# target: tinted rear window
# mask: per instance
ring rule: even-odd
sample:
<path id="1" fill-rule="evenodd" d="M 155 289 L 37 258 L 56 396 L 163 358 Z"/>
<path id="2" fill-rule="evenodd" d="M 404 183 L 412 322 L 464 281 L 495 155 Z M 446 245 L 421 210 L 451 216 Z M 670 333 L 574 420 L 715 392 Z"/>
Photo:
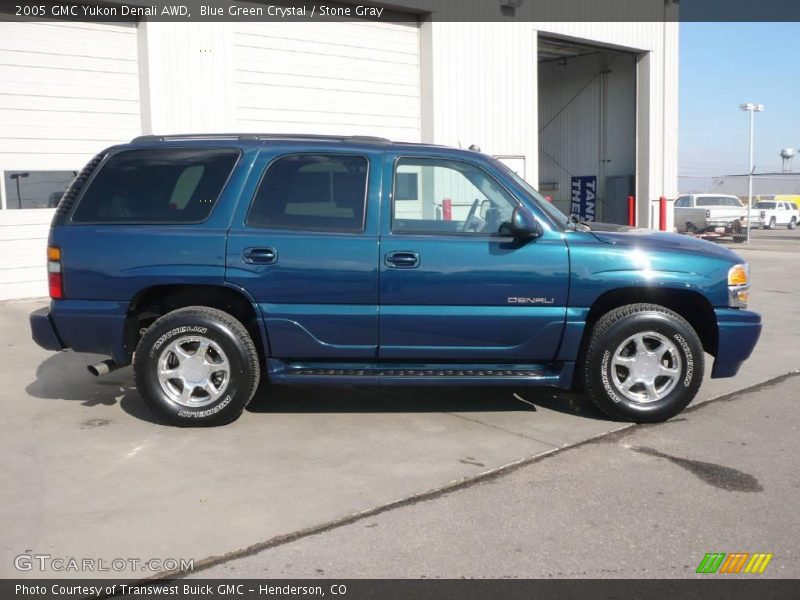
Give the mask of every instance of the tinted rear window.
<path id="1" fill-rule="evenodd" d="M 239 156 L 237 149 L 203 149 L 165 148 L 161 149 L 145 149 L 124 151 L 112 156 L 101 168 L 82 197 L 73 215 L 73 222 L 92 222 L 183 223 L 203 221 L 209 216 Z"/>
<path id="2" fill-rule="evenodd" d="M 362 156 L 350 155 L 301 154 L 284 156 L 274 161 L 266 170 L 247 218 L 247 224 L 256 227 L 317 231 L 354 232 L 363 232 L 368 170 L 368 159 Z"/>
<path id="3" fill-rule="evenodd" d="M 776 202 L 760 202 L 756 204 L 756 208 L 761 209 L 775 209 Z"/>

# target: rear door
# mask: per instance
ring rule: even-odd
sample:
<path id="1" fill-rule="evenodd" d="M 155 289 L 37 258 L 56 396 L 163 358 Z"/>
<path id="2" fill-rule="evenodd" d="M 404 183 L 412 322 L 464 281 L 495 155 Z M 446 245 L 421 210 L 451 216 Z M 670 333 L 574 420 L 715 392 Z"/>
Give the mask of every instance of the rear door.
<path id="1" fill-rule="evenodd" d="M 791 214 L 788 208 L 788 203 L 784 202 L 779 202 L 777 206 L 777 220 L 778 224 L 783 225 L 788 225 L 790 218 Z"/>
<path id="2" fill-rule="evenodd" d="M 289 359 L 368 359 L 377 357 L 378 335 L 378 211 L 367 199 L 379 199 L 381 177 L 379 152 L 350 152 L 324 147 L 314 150 L 264 151 L 257 161 L 250 183 L 252 203 L 242 202 L 229 234 L 226 255 L 226 280 L 244 289 L 257 301 L 265 322 L 272 356 Z"/>
<path id="3" fill-rule="evenodd" d="M 419 361 L 487 362 L 540 362 L 554 359 L 564 329 L 569 276 L 568 252 L 561 232 L 547 229 L 542 237 L 523 244 L 499 232 L 519 202 L 492 174 L 477 163 L 446 157 L 389 154 L 385 162 L 383 203 L 382 210 L 380 258 L 380 358 L 385 359 Z"/>

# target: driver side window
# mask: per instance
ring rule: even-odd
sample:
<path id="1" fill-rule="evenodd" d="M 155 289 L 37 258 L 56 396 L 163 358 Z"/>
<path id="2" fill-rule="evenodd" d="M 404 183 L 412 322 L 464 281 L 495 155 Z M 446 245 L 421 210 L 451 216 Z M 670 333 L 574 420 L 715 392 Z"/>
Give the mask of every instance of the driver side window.
<path id="1" fill-rule="evenodd" d="M 465 162 L 453 160 L 406 157 L 398 160 L 395 167 L 392 221 L 392 231 L 396 233 L 496 235 L 500 232 L 501 225 L 509 222 L 517 202 L 491 177 L 478 167 Z"/>

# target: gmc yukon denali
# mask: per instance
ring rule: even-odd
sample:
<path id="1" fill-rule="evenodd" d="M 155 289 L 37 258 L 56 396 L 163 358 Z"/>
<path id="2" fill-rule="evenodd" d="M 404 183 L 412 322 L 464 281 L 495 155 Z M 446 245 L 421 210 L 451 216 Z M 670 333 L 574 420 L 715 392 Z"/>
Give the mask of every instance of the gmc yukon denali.
<path id="1" fill-rule="evenodd" d="M 643 422 L 658 422 L 678 414 L 694 398 L 704 376 L 706 352 L 714 358 L 710 377 L 732 377 L 752 352 L 761 331 L 761 316 L 748 310 L 749 266 L 727 248 L 685 236 L 612 225 L 575 223 L 504 165 L 481 152 L 387 141 L 380 138 L 238 134 L 232 135 L 145 136 L 101 152 L 79 173 L 57 206 L 47 248 L 51 305 L 30 315 L 33 338 L 42 348 L 101 354 L 110 358 L 88 368 L 97 375 L 131 363 L 140 397 L 167 422 L 190 426 L 222 425 L 238 418 L 264 379 L 271 384 L 486 385 L 579 387 L 609 417 Z"/>

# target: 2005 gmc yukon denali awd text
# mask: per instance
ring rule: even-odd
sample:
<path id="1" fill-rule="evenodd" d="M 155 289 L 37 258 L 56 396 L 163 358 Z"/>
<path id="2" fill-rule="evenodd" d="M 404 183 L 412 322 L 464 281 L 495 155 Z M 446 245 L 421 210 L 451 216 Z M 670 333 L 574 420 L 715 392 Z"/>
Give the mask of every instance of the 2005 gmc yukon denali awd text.
<path id="1" fill-rule="evenodd" d="M 30 316 L 34 340 L 43 348 L 105 354 L 112 358 L 89 368 L 97 374 L 133 362 L 137 388 L 146 403 L 172 423 L 191 426 L 225 424 L 239 417 L 263 379 L 272 384 L 403 384 L 581 386 L 598 407 L 611 417 L 644 422 L 664 421 L 680 412 L 695 397 L 704 373 L 704 351 L 715 357 L 711 377 L 733 377 L 754 347 L 761 331 L 761 316 L 747 310 L 749 267 L 730 250 L 689 237 L 613 225 L 573 223 L 500 162 L 478 152 L 360 137 L 219 135 L 215 136 L 146 136 L 103 151 L 84 168 L 62 197 L 52 224 L 48 252 L 51 304 Z"/>

